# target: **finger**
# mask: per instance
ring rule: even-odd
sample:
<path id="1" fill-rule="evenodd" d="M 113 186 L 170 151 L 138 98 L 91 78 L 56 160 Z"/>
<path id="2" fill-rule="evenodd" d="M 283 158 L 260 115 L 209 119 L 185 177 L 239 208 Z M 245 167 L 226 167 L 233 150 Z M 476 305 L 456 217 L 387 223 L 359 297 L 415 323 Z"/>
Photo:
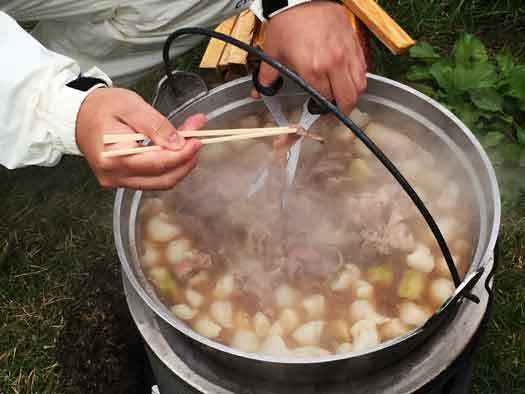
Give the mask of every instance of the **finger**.
<path id="1" fill-rule="evenodd" d="M 328 62 L 327 64 L 327 56 L 322 54 L 318 57 L 307 60 L 305 59 L 303 63 L 305 65 L 299 69 L 299 75 L 312 87 L 318 91 L 321 95 L 330 100 L 333 98 L 329 78 L 328 73 L 332 68 Z"/>
<path id="2" fill-rule="evenodd" d="M 358 96 L 357 90 L 351 75 L 349 67 L 346 67 L 341 70 L 335 68 L 330 71 L 330 86 L 338 107 L 344 115 L 348 116 L 356 104 Z"/>
<path id="3" fill-rule="evenodd" d="M 350 40 L 351 41 L 349 44 L 351 56 L 350 58 L 354 60 L 350 63 L 350 72 L 352 76 L 352 79 L 357 90 L 358 96 L 365 91 L 367 83 L 366 76 L 366 62 L 361 45 L 357 40 Z"/>
<path id="4" fill-rule="evenodd" d="M 175 127 L 171 124 L 169 120 L 151 106 L 144 101 L 140 96 L 136 95 L 129 98 L 118 115 L 120 121 L 128 125 L 137 132 L 142 133 L 151 139 L 154 144 L 173 150 L 181 150 L 185 143 L 184 138 L 177 133 Z"/>
<path id="5" fill-rule="evenodd" d="M 172 188 L 186 177 L 197 164 L 197 157 L 193 157 L 192 159 L 168 173 L 158 176 L 150 177 L 134 176 L 119 178 L 115 180 L 116 186 L 125 187 L 133 189 L 150 190 L 166 190 Z"/>
<path id="6" fill-rule="evenodd" d="M 170 173 L 187 162 L 195 158 L 202 145 L 200 141 L 196 139 L 188 139 L 182 149 L 177 151 L 166 149 L 160 151 L 146 152 L 139 154 L 119 157 L 105 158 L 104 171 L 108 173 L 126 176 L 155 177 L 161 176 Z"/>
<path id="7" fill-rule="evenodd" d="M 351 29 L 352 38 L 349 40 L 351 41 L 350 48 L 351 53 L 355 55 L 353 56 L 357 56 L 359 63 L 362 67 L 362 68 L 366 73 L 366 60 L 364 54 L 363 47 L 359 36 L 356 32 Z"/>
<path id="8" fill-rule="evenodd" d="M 321 76 L 306 76 L 306 80 L 308 84 L 316 90 L 325 98 L 329 100 L 333 100 L 333 96 L 329 78 L 328 74 L 325 74 Z"/>
<path id="9" fill-rule="evenodd" d="M 275 81 L 279 78 L 279 74 L 278 70 L 277 70 L 268 64 L 262 61 L 260 67 L 259 71 L 258 82 L 263 86 L 270 86 Z"/>
<path id="10" fill-rule="evenodd" d="M 183 124 L 178 128 L 181 130 L 197 130 L 203 127 L 207 121 L 207 118 L 205 114 L 199 113 L 191 116 L 187 118 Z"/>

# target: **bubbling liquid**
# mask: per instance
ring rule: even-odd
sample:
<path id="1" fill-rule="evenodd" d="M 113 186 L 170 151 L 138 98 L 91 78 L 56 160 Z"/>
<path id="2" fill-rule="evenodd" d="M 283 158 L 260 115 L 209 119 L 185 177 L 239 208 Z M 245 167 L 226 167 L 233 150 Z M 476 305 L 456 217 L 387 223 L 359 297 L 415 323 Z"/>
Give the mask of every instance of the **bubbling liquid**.
<path id="1" fill-rule="evenodd" d="M 371 154 L 344 126 L 332 121 L 317 122 L 313 129 L 325 138 L 326 145 L 307 139 L 303 141 L 299 165 L 286 208 L 282 209 L 283 175 L 283 155 L 275 149 L 276 137 L 205 146 L 200 154 L 199 165 L 190 176 L 168 193 L 145 197 L 139 211 L 138 230 L 140 264 L 161 299 L 177 318 L 205 337 L 246 352 L 277 356 L 314 357 L 367 350 L 420 326 L 455 292 L 451 275 L 431 232 L 415 207 L 394 179 Z M 433 215 L 446 239 L 460 275 L 464 275 L 472 259 L 474 218 L 473 200 L 464 188 L 468 184 L 457 171 L 437 163 L 443 157 L 426 149 L 407 136 L 355 110 L 351 117 L 385 152 L 414 187 Z M 260 127 L 273 125 L 261 116 L 249 115 L 230 127 Z M 267 167 L 269 174 L 263 188 L 252 196 L 247 197 L 250 186 L 261 169 Z"/>

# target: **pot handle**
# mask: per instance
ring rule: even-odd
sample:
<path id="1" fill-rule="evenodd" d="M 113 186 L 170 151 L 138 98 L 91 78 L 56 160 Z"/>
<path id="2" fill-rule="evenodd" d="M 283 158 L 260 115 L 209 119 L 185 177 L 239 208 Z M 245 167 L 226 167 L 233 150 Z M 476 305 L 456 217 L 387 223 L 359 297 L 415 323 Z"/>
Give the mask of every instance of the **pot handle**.
<path id="1" fill-rule="evenodd" d="M 478 297 L 471 293 L 471 291 L 478 282 L 485 270 L 484 266 L 479 268 L 477 271 L 473 272 L 465 277 L 461 283 L 456 289 L 454 293 L 432 316 L 425 324 L 425 326 L 433 324 L 433 321 L 437 319 L 441 319 L 441 316 L 447 312 L 451 308 L 456 304 L 462 301 L 463 298 L 467 298 L 474 303 L 479 304 L 480 300 Z"/>
<path id="2" fill-rule="evenodd" d="M 173 71 L 172 74 L 174 82 L 174 89 L 172 89 L 166 75 L 158 83 L 157 88 L 152 101 L 152 106 L 169 119 L 170 115 L 182 110 L 190 105 L 198 99 L 208 94 L 208 87 L 202 78 L 198 75 L 194 73 L 183 71 Z"/>

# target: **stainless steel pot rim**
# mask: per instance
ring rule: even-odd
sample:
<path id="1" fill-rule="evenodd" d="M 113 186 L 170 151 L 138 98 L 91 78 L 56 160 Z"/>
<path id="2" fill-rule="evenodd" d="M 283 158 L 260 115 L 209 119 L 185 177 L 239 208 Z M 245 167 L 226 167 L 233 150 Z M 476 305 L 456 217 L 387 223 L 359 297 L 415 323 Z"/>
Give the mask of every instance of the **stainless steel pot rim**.
<path id="1" fill-rule="evenodd" d="M 214 349 L 248 359 L 278 364 L 320 364 L 352 358 L 356 358 L 376 353 L 418 334 L 425 329 L 425 325 L 412 330 L 404 335 L 382 343 L 375 347 L 358 352 L 353 352 L 335 355 L 316 357 L 298 357 L 282 356 L 277 357 L 245 352 L 221 344 L 199 334 L 177 319 L 172 314 L 164 305 L 157 302 L 145 291 L 135 276 L 127 260 L 122 242 L 120 216 L 122 199 L 126 188 L 117 190 L 113 214 L 113 222 L 116 248 L 124 272 L 137 292 L 149 307 L 168 324 L 192 339 Z M 499 189 L 497 184 L 494 169 L 481 145 L 469 129 L 452 113 L 436 101 L 414 89 L 398 82 L 376 75 L 368 73 L 366 77 L 397 87 L 410 93 L 427 102 L 450 118 L 466 135 L 477 151 L 491 180 L 491 192 L 495 197 L 494 218 L 490 232 L 490 239 L 480 260 L 480 264 L 490 259 L 498 234 L 501 217 L 501 206 L 499 198 Z M 251 77 L 245 77 L 230 82 L 211 90 L 202 98 L 251 79 Z M 171 112 L 169 118 L 173 117 L 176 112 Z M 445 308 L 446 303 L 440 309 Z M 193 103 L 198 103 L 198 99 Z"/>

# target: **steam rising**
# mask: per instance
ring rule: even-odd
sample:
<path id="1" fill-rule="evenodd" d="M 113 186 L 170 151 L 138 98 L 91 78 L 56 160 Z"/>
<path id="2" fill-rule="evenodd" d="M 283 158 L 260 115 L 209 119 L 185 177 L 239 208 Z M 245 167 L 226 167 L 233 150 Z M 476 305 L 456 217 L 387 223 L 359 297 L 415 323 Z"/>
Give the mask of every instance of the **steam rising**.
<path id="1" fill-rule="evenodd" d="M 282 147 L 287 141 L 267 139 L 246 140 L 239 143 L 210 145 L 204 148 L 197 168 L 173 190 L 160 195 L 162 208 L 143 206 L 140 228 L 145 239 L 141 255 L 146 256 L 148 273 L 176 315 L 190 324 L 199 333 L 244 351 L 281 354 L 290 352 L 299 357 L 316 356 L 371 347 L 423 323 L 449 294 L 453 286 L 437 244 L 419 212 L 397 182 L 378 160 L 342 125 L 330 119 L 317 122 L 311 130 L 324 138 L 325 144 L 304 139 L 294 182 L 283 207 L 286 159 Z M 437 222 L 451 250 L 460 275 L 468 269 L 476 240 L 477 213 L 471 180 L 448 147 L 429 130 L 399 114 L 388 113 L 371 106 L 365 109 L 370 115 L 357 111 L 351 116 L 388 156 L 414 188 Z M 223 119 L 207 127 L 251 127 L 270 126 L 269 119 L 251 114 L 234 123 L 231 119 Z M 250 197 L 248 192 L 263 168 L 269 171 L 263 187 Z M 158 269 L 168 257 L 168 268 L 180 283 L 172 286 L 166 269 Z M 174 227 L 185 235 L 172 237 Z M 290 118 L 297 120 L 300 114 L 296 110 Z"/>

